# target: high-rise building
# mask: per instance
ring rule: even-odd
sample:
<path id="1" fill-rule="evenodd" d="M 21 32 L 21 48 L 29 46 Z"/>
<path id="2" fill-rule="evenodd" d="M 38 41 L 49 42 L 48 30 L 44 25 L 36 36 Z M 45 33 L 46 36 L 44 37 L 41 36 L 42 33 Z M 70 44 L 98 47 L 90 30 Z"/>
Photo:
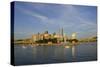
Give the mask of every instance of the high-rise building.
<path id="1" fill-rule="evenodd" d="M 61 32 L 62 38 L 63 36 L 63 31 L 64 33 L 63 29 L 62 27 Z"/>

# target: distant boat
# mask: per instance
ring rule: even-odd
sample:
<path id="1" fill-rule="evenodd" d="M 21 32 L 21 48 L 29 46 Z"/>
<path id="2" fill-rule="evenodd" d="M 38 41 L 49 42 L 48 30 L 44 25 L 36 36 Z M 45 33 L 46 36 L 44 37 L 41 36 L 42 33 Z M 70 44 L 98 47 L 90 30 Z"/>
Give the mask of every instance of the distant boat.
<path id="1" fill-rule="evenodd" d="M 25 49 L 26 47 L 27 46 L 23 46 L 21 47 Z"/>
<path id="2" fill-rule="evenodd" d="M 38 45 L 31 45 L 31 47 L 36 47 Z"/>
<path id="3" fill-rule="evenodd" d="M 33 45 L 30 46 L 33 47 Z"/>
<path id="4" fill-rule="evenodd" d="M 66 45 L 67 46 L 63 46 L 66 48 L 70 48 L 70 46 Z"/>

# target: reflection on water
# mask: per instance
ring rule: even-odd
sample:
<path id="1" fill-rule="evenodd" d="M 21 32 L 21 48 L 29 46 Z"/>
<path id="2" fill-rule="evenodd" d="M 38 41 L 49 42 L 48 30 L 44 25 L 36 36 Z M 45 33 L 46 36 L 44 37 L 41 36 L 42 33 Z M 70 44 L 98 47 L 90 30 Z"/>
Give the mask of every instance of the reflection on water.
<path id="1" fill-rule="evenodd" d="M 75 46 L 68 47 L 67 45 L 67 48 L 63 46 L 30 46 L 32 45 L 27 46 L 15 45 L 15 51 L 14 49 L 15 55 L 14 55 L 15 57 L 15 63 L 16 65 L 35 64 L 50 63 L 57 63 L 66 62 L 81 61 L 87 61 L 96 60 L 97 58 L 97 47 L 96 42 L 91 42 L 93 43 L 83 43 L 79 45 Z"/>
<path id="2" fill-rule="evenodd" d="M 74 61 L 76 57 L 75 54 L 75 46 L 72 46 L 72 53 L 73 61 Z"/>

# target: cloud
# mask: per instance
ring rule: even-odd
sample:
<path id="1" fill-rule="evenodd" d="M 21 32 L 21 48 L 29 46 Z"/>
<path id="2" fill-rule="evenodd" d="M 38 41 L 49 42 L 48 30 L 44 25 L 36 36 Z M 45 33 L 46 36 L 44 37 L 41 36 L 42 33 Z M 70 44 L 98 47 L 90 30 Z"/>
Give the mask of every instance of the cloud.
<path id="1" fill-rule="evenodd" d="M 52 10 L 56 10 L 54 11 L 57 12 L 56 14 L 52 13 L 49 11 L 46 12 L 48 13 L 55 14 L 53 15 L 59 14 L 58 17 L 54 17 L 52 18 L 48 17 L 48 16 L 45 12 L 45 15 L 40 13 L 41 12 L 38 12 L 24 8 L 20 7 L 17 7 L 17 9 L 18 9 L 25 14 L 31 16 L 33 18 L 38 18 L 35 20 L 39 19 L 40 20 L 40 24 L 41 22 L 44 26 L 44 27 L 49 29 L 53 31 L 56 29 L 54 28 L 58 28 L 58 29 L 63 27 L 66 33 L 67 32 L 71 32 L 71 33 L 76 31 L 76 32 L 85 34 L 84 33 L 84 32 L 87 33 L 87 32 L 91 32 L 94 33 L 92 32 L 96 33 L 96 28 L 97 26 L 96 21 L 93 20 L 95 19 L 85 18 L 90 16 L 87 16 L 85 12 L 84 13 L 80 12 L 80 9 L 81 8 L 82 10 L 82 7 L 80 7 L 79 9 L 75 9 L 77 8 L 75 6 L 67 5 L 68 6 L 64 5 L 60 5 L 59 8 L 56 9 L 56 7 L 54 8 L 49 6 L 49 9 L 48 6 L 43 5 L 39 6 L 38 5 L 34 5 L 35 9 L 37 8 L 40 9 L 42 8 L 42 12 L 44 8 L 44 12 L 46 8 L 47 8 L 52 11 Z M 53 28 L 55 29 L 51 29 L 51 27 Z M 87 35 L 89 35 L 88 33 Z M 36 6 L 38 7 L 35 7 Z"/>
<path id="2" fill-rule="evenodd" d="M 35 17 L 41 20 L 44 20 L 49 19 L 45 16 L 40 14 L 30 10 L 19 7 L 16 8 L 18 9 L 25 14 L 30 16 Z"/>
<path id="3" fill-rule="evenodd" d="M 47 16 L 40 14 L 31 10 L 26 9 L 19 7 L 18 8 L 19 10 L 28 15 L 33 17 L 34 19 L 34 17 L 41 20 L 43 22 L 48 24 L 45 25 L 49 24 L 52 24 L 62 26 L 67 27 L 67 28 L 76 24 L 80 24 L 80 26 L 88 26 L 93 25 L 91 26 L 97 25 L 89 20 L 87 20 L 80 15 L 81 14 L 83 13 L 81 13 L 76 9 L 75 8 L 75 7 L 70 5 L 70 6 L 61 5 L 62 8 L 63 6 L 63 10 L 59 10 L 61 11 L 60 14 L 61 12 L 61 16 L 57 18 L 52 19 L 47 17 Z M 44 6 L 45 5 L 41 6 L 43 9 Z M 67 22 L 69 25 L 66 25 Z M 44 10 L 45 10 L 45 9 L 44 8 Z"/>
<path id="4" fill-rule="evenodd" d="M 64 6 L 65 8 L 62 13 L 62 20 L 69 20 L 63 23 L 67 24 L 65 23 L 67 22 L 71 25 L 66 25 L 67 28 L 67 26 L 72 28 L 73 27 L 75 26 L 77 28 L 78 27 L 79 28 L 83 28 L 81 27 L 85 28 L 90 26 L 93 27 L 97 25 L 96 22 L 93 22 L 92 19 L 88 19 L 87 17 L 87 19 L 80 15 L 85 13 L 78 12 L 80 11 L 77 9 L 74 8 L 76 7 L 70 6 L 69 7 L 67 6 L 68 7 Z M 79 26 L 76 26 L 77 25 Z"/>

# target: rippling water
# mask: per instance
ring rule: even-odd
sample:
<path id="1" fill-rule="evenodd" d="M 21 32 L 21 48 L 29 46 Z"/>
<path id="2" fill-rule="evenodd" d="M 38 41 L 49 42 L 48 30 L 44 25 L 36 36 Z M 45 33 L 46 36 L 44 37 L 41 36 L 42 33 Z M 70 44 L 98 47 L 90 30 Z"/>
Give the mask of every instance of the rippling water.
<path id="1" fill-rule="evenodd" d="M 96 42 L 92 42 L 90 43 L 83 43 L 79 45 L 72 47 L 68 48 L 64 48 L 64 46 L 37 46 L 33 47 L 29 45 L 30 46 L 26 46 L 16 45 L 14 47 L 14 51 L 15 53 L 14 52 L 15 60 L 15 65 L 22 65 L 37 64 L 42 64 L 46 63 L 44 64 L 51 63 L 55 63 L 70 62 L 75 62 L 86 61 L 90 61 L 97 60 L 97 44 Z"/>

